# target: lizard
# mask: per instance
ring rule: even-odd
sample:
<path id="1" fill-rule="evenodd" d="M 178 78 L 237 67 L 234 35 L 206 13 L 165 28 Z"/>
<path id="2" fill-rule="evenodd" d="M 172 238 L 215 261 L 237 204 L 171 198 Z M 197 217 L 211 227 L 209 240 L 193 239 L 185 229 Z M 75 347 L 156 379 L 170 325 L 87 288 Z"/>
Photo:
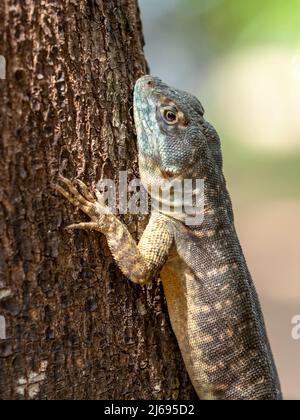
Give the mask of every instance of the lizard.
<path id="1" fill-rule="evenodd" d="M 160 275 L 162 282 L 170 319 L 187 371 L 199 398 L 203 400 L 282 400 L 280 383 L 273 357 L 258 296 L 236 232 L 231 200 L 223 173 L 223 163 L 220 139 L 214 127 L 205 119 L 203 106 L 196 97 L 186 92 L 170 87 L 158 78 L 147 75 L 137 80 L 134 90 L 134 117 L 137 134 L 139 168 L 142 183 L 151 196 L 157 184 L 161 185 L 167 180 L 204 179 L 204 189 L 202 219 L 195 224 L 188 224 L 186 207 L 175 205 L 170 194 L 169 203 L 174 212 L 165 212 L 163 206 L 153 207 L 149 221 L 138 244 L 116 215 L 109 213 L 99 192 L 92 193 L 82 181 L 76 180 L 77 184 L 61 176 L 61 183 L 56 183 L 56 190 L 70 202 L 89 216 L 91 221 L 72 224 L 67 229 L 95 230 L 105 235 L 114 260 L 127 278 L 136 284 L 145 285 Z M 151 197 L 160 202 L 160 195 Z"/>

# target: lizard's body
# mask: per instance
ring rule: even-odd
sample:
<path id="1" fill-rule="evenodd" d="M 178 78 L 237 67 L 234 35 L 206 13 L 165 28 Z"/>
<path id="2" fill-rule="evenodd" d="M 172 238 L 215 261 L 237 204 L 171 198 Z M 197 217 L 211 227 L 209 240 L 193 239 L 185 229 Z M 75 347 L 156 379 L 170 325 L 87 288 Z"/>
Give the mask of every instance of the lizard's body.
<path id="1" fill-rule="evenodd" d="M 204 120 L 202 105 L 192 95 L 170 88 L 157 79 L 146 76 L 137 82 L 135 90 L 135 117 L 139 147 L 139 163 L 142 182 L 151 195 L 155 186 L 167 180 L 205 179 L 204 222 L 191 226 L 185 223 L 187 215 L 183 207 L 177 206 L 170 200 L 169 204 L 174 207 L 173 214 L 157 208 L 153 210 L 147 227 L 138 246 L 134 241 L 125 226 L 113 215 L 101 214 L 105 204 L 97 202 L 81 182 L 82 196 L 69 181 L 63 178 L 72 195 L 58 186 L 59 191 L 74 204 L 78 206 L 91 217 L 92 222 L 75 225 L 70 227 L 98 230 L 105 234 L 115 260 L 125 275 L 134 282 L 141 284 L 147 283 L 160 273 L 167 302 L 170 318 L 187 370 L 200 399 L 281 399 L 280 385 L 270 348 L 259 303 L 234 227 L 231 203 L 222 172 L 222 161 L 219 138 L 212 126 Z M 154 197 L 160 202 L 159 196 Z"/>

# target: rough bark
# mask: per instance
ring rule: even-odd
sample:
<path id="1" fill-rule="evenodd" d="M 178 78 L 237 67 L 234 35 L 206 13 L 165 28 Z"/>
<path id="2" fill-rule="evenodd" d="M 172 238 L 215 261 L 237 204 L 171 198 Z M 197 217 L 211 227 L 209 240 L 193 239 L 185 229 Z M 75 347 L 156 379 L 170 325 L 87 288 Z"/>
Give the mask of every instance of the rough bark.
<path id="1" fill-rule="evenodd" d="M 1 80 L 0 147 L 0 321 L 5 323 L 5 337 L 0 338 L 0 399 L 162 399 L 193 398 L 195 394 L 189 381 L 169 323 L 161 286 L 158 282 L 148 289 L 133 285 L 123 277 L 112 260 L 104 238 L 98 234 L 82 232 L 68 233 L 63 228 L 71 222 L 82 221 L 86 218 L 53 192 L 51 187 L 59 172 L 70 178 L 78 177 L 91 186 L 99 179 L 103 166 L 106 177 L 118 178 L 118 171 L 127 169 L 131 177 L 138 175 L 136 146 L 132 112 L 132 89 L 136 78 L 145 72 L 142 35 L 136 0 L 24 0 L 2 0 L 0 6 L 0 52 L 7 60 L 6 80 Z M 145 222 L 141 217 L 127 215 L 124 219 L 137 238 Z"/>

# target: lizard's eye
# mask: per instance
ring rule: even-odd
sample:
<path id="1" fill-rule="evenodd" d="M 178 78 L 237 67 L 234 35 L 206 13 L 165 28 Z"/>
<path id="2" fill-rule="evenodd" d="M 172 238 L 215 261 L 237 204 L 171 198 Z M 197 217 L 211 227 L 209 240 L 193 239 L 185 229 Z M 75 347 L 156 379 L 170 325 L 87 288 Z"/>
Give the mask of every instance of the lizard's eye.
<path id="1" fill-rule="evenodd" d="M 178 113 L 176 109 L 172 107 L 166 107 L 161 110 L 162 115 L 166 123 L 172 125 L 177 123 L 178 121 Z"/>

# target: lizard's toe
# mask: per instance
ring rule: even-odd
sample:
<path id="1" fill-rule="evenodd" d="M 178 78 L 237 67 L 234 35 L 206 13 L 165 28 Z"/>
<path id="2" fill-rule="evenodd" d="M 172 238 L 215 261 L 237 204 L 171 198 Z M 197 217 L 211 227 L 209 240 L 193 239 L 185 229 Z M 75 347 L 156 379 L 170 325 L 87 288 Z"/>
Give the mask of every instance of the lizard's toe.
<path id="1" fill-rule="evenodd" d="M 84 222 L 80 223 L 72 224 L 66 227 L 66 230 L 100 230 L 99 225 L 98 223 L 92 222 Z"/>
<path id="2" fill-rule="evenodd" d="M 79 186 L 82 193 L 85 199 L 91 202 L 95 202 L 96 201 L 94 196 L 90 191 L 86 185 L 86 184 L 81 181 L 82 180 L 77 179 L 76 181 Z"/>

